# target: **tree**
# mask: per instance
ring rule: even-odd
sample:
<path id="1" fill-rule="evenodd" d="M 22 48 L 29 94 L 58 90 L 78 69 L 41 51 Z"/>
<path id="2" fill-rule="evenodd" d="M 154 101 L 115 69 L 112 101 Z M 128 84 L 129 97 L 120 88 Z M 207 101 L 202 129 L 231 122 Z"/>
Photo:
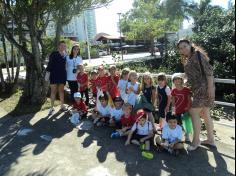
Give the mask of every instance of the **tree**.
<path id="1" fill-rule="evenodd" d="M 45 70 L 44 66 L 45 56 L 46 58 L 45 46 L 43 42 L 43 35 L 50 20 L 51 15 L 56 12 L 59 11 L 70 2 L 72 3 L 75 2 L 82 3 L 86 3 L 88 8 L 93 2 L 96 6 L 96 2 L 102 4 L 108 2 L 105 0 L 98 1 L 88 0 L 73 1 L 71 0 L 23 0 L 19 1 L 9 0 L 0 0 L 0 32 L 5 36 L 7 40 L 15 46 L 21 53 L 24 59 L 26 66 L 26 77 L 23 96 L 23 100 L 27 101 L 29 103 L 36 104 L 43 103 L 46 98 L 47 88 L 46 90 L 47 85 L 44 80 L 44 76 Z M 10 23 L 12 20 L 14 23 L 14 35 L 9 29 Z"/>
<path id="2" fill-rule="evenodd" d="M 135 40 L 147 40 L 151 42 L 151 47 L 153 50 L 154 43 L 154 39 L 158 38 L 163 37 L 166 31 L 176 31 L 177 29 L 177 24 L 175 20 L 171 21 L 163 15 L 163 12 L 161 11 L 160 0 L 152 0 L 148 1 L 142 0 L 135 0 L 133 5 L 133 9 L 126 13 L 121 21 L 122 32 L 123 31 L 124 32 L 128 39 Z M 152 49 L 152 51 L 152 56 L 154 53 Z"/>

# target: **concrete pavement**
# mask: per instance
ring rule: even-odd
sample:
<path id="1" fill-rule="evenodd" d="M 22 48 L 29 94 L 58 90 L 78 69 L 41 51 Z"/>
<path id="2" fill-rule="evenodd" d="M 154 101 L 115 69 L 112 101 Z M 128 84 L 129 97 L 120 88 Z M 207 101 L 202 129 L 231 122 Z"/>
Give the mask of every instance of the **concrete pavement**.
<path id="1" fill-rule="evenodd" d="M 0 118 L 0 175 L 5 176 L 34 176 L 38 175 L 49 176 L 124 176 L 165 176 L 169 175 L 174 176 L 229 176 L 235 174 L 235 150 L 234 141 L 235 135 L 234 128 L 229 128 L 220 126 L 216 126 L 217 144 L 218 149 L 210 149 L 206 147 L 202 147 L 196 151 L 189 154 L 185 153 L 178 157 L 171 156 L 166 153 L 159 153 L 154 150 L 154 160 L 147 160 L 142 158 L 140 150 L 135 146 L 124 147 L 124 139 L 110 140 L 111 129 L 107 128 L 96 128 L 92 126 L 90 120 L 85 120 L 84 125 L 89 128 L 85 131 L 83 131 L 73 128 L 68 119 L 68 115 L 63 113 L 57 113 L 51 117 L 47 117 L 47 110 L 36 114 L 15 118 L 5 116 Z M 28 127 L 35 130 L 32 134 L 26 137 L 17 137 L 16 132 L 23 127 Z M 39 136 L 45 134 L 52 136 L 53 140 L 50 142 L 43 141 Z"/>

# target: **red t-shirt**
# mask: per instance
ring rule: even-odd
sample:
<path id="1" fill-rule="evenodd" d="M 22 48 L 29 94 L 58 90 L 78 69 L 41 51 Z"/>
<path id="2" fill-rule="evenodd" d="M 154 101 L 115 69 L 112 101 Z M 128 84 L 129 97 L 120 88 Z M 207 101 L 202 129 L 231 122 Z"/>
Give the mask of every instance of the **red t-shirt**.
<path id="1" fill-rule="evenodd" d="M 87 107 L 84 101 L 81 101 L 79 104 L 75 102 L 73 105 L 73 108 L 79 111 L 81 111 L 85 113 L 89 112 L 88 111 Z"/>
<path id="2" fill-rule="evenodd" d="M 96 81 L 97 80 L 90 80 L 91 87 L 92 91 L 93 94 L 97 94 Z"/>
<path id="3" fill-rule="evenodd" d="M 113 81 L 112 82 L 112 78 L 110 75 L 108 78 L 108 82 L 107 80 L 108 84 L 108 89 L 110 96 L 111 94 L 112 99 L 116 97 L 117 96 L 119 96 L 118 83 L 120 79 L 119 75 L 117 75 L 113 77 L 113 80 L 114 80 L 116 84 L 115 85 Z"/>
<path id="4" fill-rule="evenodd" d="M 129 118 L 125 118 L 124 114 L 121 119 L 121 123 L 123 127 L 132 127 L 133 125 L 136 121 L 137 120 L 133 117 L 135 116 L 130 115 L 130 117 Z"/>
<path id="5" fill-rule="evenodd" d="M 175 112 L 178 116 L 179 115 L 186 112 L 188 107 L 189 103 L 188 97 L 190 96 L 191 92 L 189 88 L 185 87 L 181 90 L 176 89 L 176 88 L 172 90 L 171 94 L 175 99 Z"/>
<path id="6" fill-rule="evenodd" d="M 108 77 L 107 76 L 101 77 L 99 76 L 96 81 L 96 87 L 98 87 L 102 89 L 102 91 L 106 92 L 107 90 Z"/>
<path id="7" fill-rule="evenodd" d="M 80 85 L 80 91 L 83 92 L 88 88 L 88 84 L 84 85 L 82 84 L 88 83 L 88 74 L 86 73 L 80 74 L 80 72 L 77 76 L 77 80 Z M 81 86 L 82 85 L 84 86 Z"/>

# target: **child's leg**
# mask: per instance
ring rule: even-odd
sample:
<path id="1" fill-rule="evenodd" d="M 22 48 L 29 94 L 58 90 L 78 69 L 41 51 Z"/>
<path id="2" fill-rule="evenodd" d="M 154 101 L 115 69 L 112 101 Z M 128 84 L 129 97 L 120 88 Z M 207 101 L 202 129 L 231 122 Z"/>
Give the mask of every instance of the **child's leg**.
<path id="1" fill-rule="evenodd" d="M 149 120 L 152 124 L 154 131 L 155 133 L 157 130 L 156 131 L 155 120 L 152 112 L 148 113 L 148 116 Z"/>
<path id="2" fill-rule="evenodd" d="M 149 151 L 150 149 L 150 140 L 146 140 L 145 143 L 145 150 Z"/>
<path id="3" fill-rule="evenodd" d="M 161 145 L 162 144 L 162 140 L 160 136 L 156 135 L 154 141 L 156 145 Z"/>
<path id="4" fill-rule="evenodd" d="M 88 107 L 89 104 L 89 90 L 87 89 L 86 88 L 85 93 L 86 101 L 85 102 Z"/>

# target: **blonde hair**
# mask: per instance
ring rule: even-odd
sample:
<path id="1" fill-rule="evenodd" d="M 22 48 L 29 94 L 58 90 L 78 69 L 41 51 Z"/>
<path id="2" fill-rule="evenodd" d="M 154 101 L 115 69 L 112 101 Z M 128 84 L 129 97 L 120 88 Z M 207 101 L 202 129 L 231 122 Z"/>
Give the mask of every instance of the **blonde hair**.
<path id="1" fill-rule="evenodd" d="M 192 54 L 197 53 L 195 52 L 200 52 L 203 57 L 204 58 L 208 61 L 210 60 L 208 55 L 206 51 L 201 47 L 196 45 L 189 40 L 187 39 L 183 39 L 179 40 L 179 41 L 177 45 L 178 49 L 179 49 L 180 44 L 185 43 L 186 43 L 191 46 L 191 50 Z M 189 58 L 185 57 L 187 56 L 181 55 L 181 62 L 184 64 L 186 64 Z"/>
<path id="2" fill-rule="evenodd" d="M 138 75 L 136 71 L 134 70 L 133 70 L 129 72 L 129 81 L 131 77 L 132 76 L 137 76 L 138 78 Z"/>
<path id="3" fill-rule="evenodd" d="M 124 78 L 125 75 L 129 75 L 130 71 L 130 69 L 128 68 L 124 68 L 122 71 L 121 75 L 121 79 L 125 79 Z"/>
<path id="4" fill-rule="evenodd" d="M 141 84 L 141 88 L 140 86 L 141 90 L 144 90 L 145 86 L 145 82 L 144 78 L 147 77 L 151 80 L 151 86 L 155 85 L 154 84 L 154 82 L 150 72 L 145 72 L 142 78 Z"/>
<path id="5" fill-rule="evenodd" d="M 132 105 L 128 103 L 124 103 L 123 108 L 124 109 L 125 108 L 129 108 L 131 112 L 133 110 L 133 106 Z"/>

